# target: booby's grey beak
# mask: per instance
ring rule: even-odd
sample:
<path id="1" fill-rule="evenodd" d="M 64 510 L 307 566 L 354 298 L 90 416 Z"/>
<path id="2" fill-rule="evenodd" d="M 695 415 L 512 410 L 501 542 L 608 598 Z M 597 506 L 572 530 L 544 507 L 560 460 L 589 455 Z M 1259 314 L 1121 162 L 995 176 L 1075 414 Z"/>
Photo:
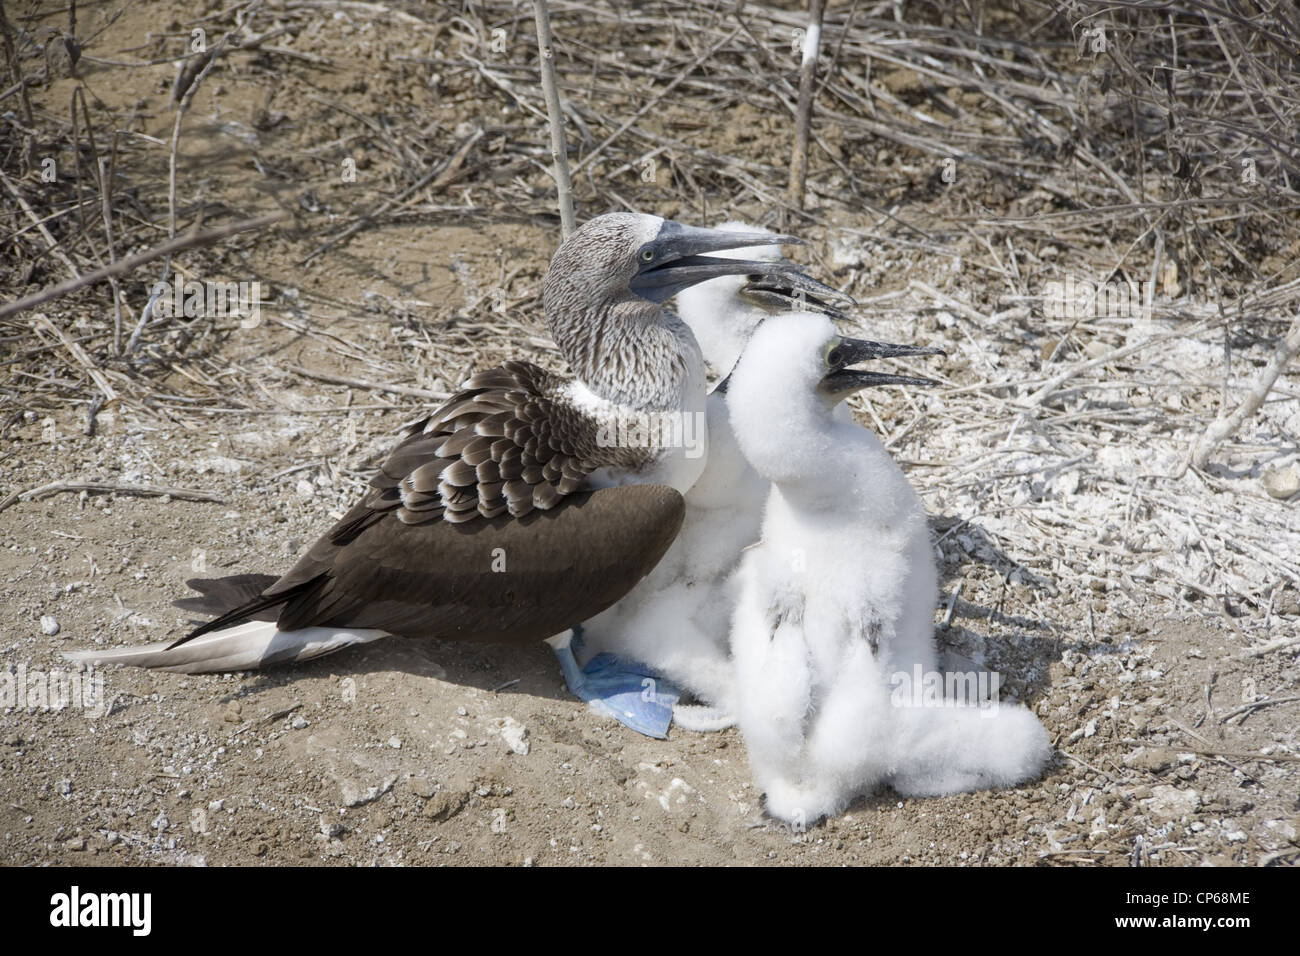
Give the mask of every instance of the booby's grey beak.
<path id="1" fill-rule="evenodd" d="M 872 386 L 895 384 L 904 385 L 929 386 L 940 383 L 928 378 L 858 370 L 847 366 L 874 359 L 927 355 L 946 355 L 941 348 L 900 345 L 839 337 L 828 351 L 826 360 L 829 371 L 821 380 L 820 389 L 833 396 L 841 396 Z"/>
<path id="2" fill-rule="evenodd" d="M 787 271 L 763 275 L 752 275 L 739 293 L 740 297 L 752 304 L 772 313 L 790 311 L 806 311 L 822 314 L 834 319 L 846 318 L 845 309 L 856 307 L 856 301 L 849 295 L 822 283 L 803 272 L 794 263 L 783 262 L 787 267 Z"/>
<path id="3" fill-rule="evenodd" d="M 711 279 L 729 275 L 769 275 L 789 272 L 792 267 L 787 263 L 713 257 L 709 253 L 760 245 L 803 244 L 797 237 L 753 232 L 737 232 L 688 226 L 665 220 L 658 235 L 637 251 L 638 272 L 629 283 L 630 290 L 652 302 L 662 302 L 686 288 Z"/>

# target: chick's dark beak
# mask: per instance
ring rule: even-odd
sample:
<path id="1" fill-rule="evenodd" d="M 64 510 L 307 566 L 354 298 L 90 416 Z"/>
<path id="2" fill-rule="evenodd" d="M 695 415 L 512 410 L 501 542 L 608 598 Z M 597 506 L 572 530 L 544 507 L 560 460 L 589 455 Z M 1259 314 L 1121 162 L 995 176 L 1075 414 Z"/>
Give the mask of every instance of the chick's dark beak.
<path id="1" fill-rule="evenodd" d="M 856 301 L 849 295 L 822 283 L 803 272 L 794 263 L 786 262 L 787 271 L 762 275 L 751 275 L 739 294 L 741 298 L 769 312 L 806 311 L 822 314 L 834 319 L 846 318 L 845 310 L 856 306 Z"/>
<path id="2" fill-rule="evenodd" d="M 845 395 L 867 387 L 894 384 L 902 385 L 931 386 L 940 383 L 929 378 L 855 369 L 848 367 L 863 362 L 877 359 L 929 355 L 946 355 L 941 348 L 891 344 L 848 338 L 839 338 L 827 355 L 828 372 L 821 381 L 821 389 L 831 395 Z"/>

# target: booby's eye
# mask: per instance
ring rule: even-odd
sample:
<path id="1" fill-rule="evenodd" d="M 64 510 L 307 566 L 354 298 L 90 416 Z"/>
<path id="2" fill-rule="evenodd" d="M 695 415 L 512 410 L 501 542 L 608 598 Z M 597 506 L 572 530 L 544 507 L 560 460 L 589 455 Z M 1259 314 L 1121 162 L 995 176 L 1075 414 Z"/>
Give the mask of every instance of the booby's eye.
<path id="1" fill-rule="evenodd" d="M 649 249 L 641 251 L 640 257 L 643 261 L 648 262 L 652 261 L 655 256 L 654 252 Z"/>
<path id="2" fill-rule="evenodd" d="M 832 349 L 827 353 L 826 361 L 829 367 L 837 368 L 843 365 L 844 359 L 842 351 L 837 347 Z"/>

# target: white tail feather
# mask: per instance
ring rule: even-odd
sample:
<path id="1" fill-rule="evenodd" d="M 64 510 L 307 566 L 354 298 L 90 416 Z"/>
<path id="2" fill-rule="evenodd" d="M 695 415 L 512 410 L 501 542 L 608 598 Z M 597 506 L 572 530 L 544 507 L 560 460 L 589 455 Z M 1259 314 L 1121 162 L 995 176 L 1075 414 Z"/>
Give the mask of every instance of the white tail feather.
<path id="1" fill-rule="evenodd" d="M 324 627 L 310 627 L 292 631 L 280 631 L 273 622 L 254 621 L 205 634 L 178 647 L 169 650 L 170 642 L 102 650 L 95 649 L 64 653 L 65 658 L 88 664 L 120 664 L 183 673 L 209 673 L 256 669 L 276 664 L 308 660 L 332 653 L 350 645 L 366 643 L 388 636 L 386 632 L 372 629 L 343 629 Z"/>

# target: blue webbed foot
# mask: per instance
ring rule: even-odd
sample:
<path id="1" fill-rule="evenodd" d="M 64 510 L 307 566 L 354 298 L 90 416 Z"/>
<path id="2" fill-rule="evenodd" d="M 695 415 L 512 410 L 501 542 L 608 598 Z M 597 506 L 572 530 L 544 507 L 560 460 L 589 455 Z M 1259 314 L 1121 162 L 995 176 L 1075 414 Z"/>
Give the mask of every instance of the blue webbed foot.
<path id="1" fill-rule="evenodd" d="M 597 654 L 584 665 L 579 665 L 576 653 L 581 647 L 581 628 L 575 628 L 548 641 L 556 655 L 570 691 L 589 705 L 593 710 L 610 717 L 638 732 L 656 739 L 666 739 L 674 708 L 682 693 L 680 689 L 644 665 L 606 653 Z"/>

